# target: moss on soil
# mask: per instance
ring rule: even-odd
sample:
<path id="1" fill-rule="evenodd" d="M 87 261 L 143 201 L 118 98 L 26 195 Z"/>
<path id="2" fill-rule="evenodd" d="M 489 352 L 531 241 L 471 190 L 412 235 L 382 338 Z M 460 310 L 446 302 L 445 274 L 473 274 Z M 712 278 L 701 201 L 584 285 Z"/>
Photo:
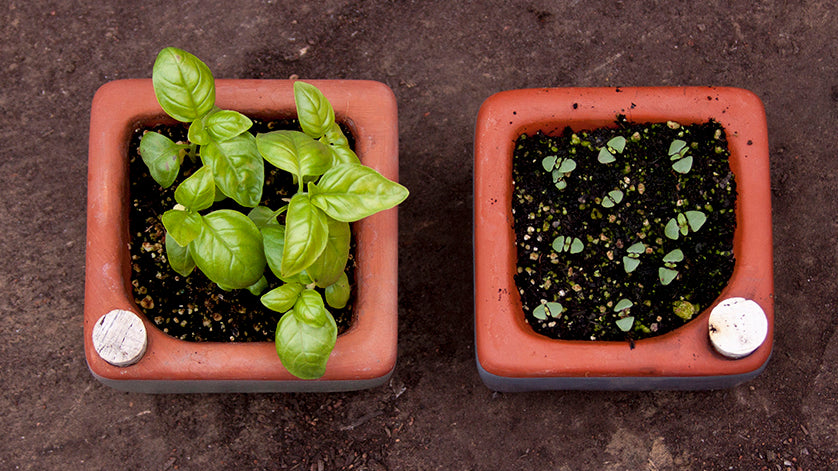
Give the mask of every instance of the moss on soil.
<path id="1" fill-rule="evenodd" d="M 614 127 L 574 133 L 568 128 L 560 136 L 522 135 L 517 142 L 513 162 L 513 207 L 518 256 L 517 284 L 527 320 L 537 332 L 553 338 L 581 340 L 635 340 L 665 333 L 683 325 L 717 298 L 732 274 L 736 187 L 728 162 L 729 154 L 724 129 L 715 121 L 683 127 L 676 123 L 630 124 L 620 115 Z M 708 217 L 701 228 L 675 240 L 666 237 L 663 230 L 670 219 L 688 211 L 700 211 Z M 693 157 L 692 169 L 686 175 L 674 171 L 668 150 L 675 139 L 688 142 L 687 155 Z M 661 283 L 659 269 L 665 267 L 664 256 L 676 249 L 683 251 L 683 260 L 668 266 L 679 274 L 668 286 Z M 612 151 L 615 161 L 603 164 L 598 159 L 600 151 L 615 136 L 626 138 L 623 152 Z M 554 155 L 558 164 L 571 157 L 576 166 L 571 172 L 554 175 L 544 167 L 543 160 Z M 583 248 L 569 242 L 555 250 L 552 245 L 559 236 L 581 241 Z M 624 256 L 641 262 L 627 274 Z M 536 307 L 547 302 L 561 304 L 562 312 L 553 310 Z M 627 249 L 640 241 L 644 246 L 642 253 L 634 254 Z M 620 310 L 617 306 L 624 298 L 632 302 L 631 308 Z M 613 189 L 622 192 L 622 199 L 607 196 Z"/>

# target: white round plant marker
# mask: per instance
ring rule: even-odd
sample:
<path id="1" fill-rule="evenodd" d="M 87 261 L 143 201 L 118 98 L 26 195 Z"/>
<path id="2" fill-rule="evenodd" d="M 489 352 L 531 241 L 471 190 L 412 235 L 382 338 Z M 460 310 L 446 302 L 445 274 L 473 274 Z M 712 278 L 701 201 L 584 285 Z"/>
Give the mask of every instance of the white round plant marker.
<path id="1" fill-rule="evenodd" d="M 742 358 L 752 353 L 765 341 L 768 331 L 768 323 L 766 315 L 760 306 L 752 300 L 737 297 L 724 300 L 713 309 L 709 318 L 709 335 L 711 342 L 716 350 L 726 357 L 734 359 Z"/>
<path id="2" fill-rule="evenodd" d="M 92 338 L 94 348 L 101 358 L 114 366 L 123 367 L 131 365 L 139 361 L 145 353 L 147 345 L 147 333 L 141 318 L 131 311 L 115 309 L 102 316 L 96 323 L 93 329 Z"/>

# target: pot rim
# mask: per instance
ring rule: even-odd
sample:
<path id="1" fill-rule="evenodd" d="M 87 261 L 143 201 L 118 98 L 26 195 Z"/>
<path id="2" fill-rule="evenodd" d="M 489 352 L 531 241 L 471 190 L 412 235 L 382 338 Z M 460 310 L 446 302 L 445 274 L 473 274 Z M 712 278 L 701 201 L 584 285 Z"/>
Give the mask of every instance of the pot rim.
<path id="1" fill-rule="evenodd" d="M 381 212 L 354 224 L 353 233 L 357 240 L 356 299 L 352 326 L 339 337 L 328 362 L 325 375 L 317 380 L 301 380 L 288 373 L 279 360 L 273 342 L 232 343 L 212 342 L 187 342 L 168 336 L 147 319 L 134 302 L 130 287 L 130 262 L 127 221 L 128 208 L 127 159 L 128 138 L 137 125 L 172 122 L 157 103 L 150 79 L 128 79 L 106 83 L 95 93 L 91 111 L 88 181 L 86 268 L 84 320 L 85 353 L 90 371 L 99 379 L 132 382 L 145 380 L 170 381 L 323 382 L 346 381 L 367 382 L 371 379 L 389 376 L 395 365 L 397 346 L 398 229 L 396 208 Z M 391 89 L 380 82 L 358 80 L 306 80 L 321 90 L 333 104 L 337 119 L 350 127 L 356 138 L 356 152 L 362 162 L 394 181 L 398 181 L 398 132 L 396 99 Z M 216 103 L 220 108 L 233 109 L 254 117 L 275 118 L 295 116 L 292 80 L 243 80 L 217 79 Z M 148 332 L 148 351 L 137 364 L 126 367 L 114 367 L 100 358 L 92 345 L 91 334 L 96 321 L 112 309 L 127 309 L 140 315 Z"/>
<path id="2" fill-rule="evenodd" d="M 764 108 L 758 97 L 747 90 L 725 87 L 624 87 L 615 88 L 550 88 L 511 90 L 488 97 L 479 110 L 475 139 L 474 203 L 475 269 L 475 326 L 476 354 L 480 367 L 491 375 L 520 378 L 572 377 L 676 377 L 737 375 L 762 369 L 770 356 L 773 339 L 773 269 L 770 180 L 767 131 Z M 635 123 L 674 121 L 687 124 L 716 119 L 726 130 L 731 156 L 729 161 L 737 182 L 736 229 L 734 237 L 735 268 L 732 277 L 718 299 L 691 322 L 667 334 L 634 342 L 633 349 L 628 342 L 554 340 L 536 333 L 525 320 L 513 275 L 516 264 L 511 206 L 512 182 L 512 152 L 518 135 L 542 130 L 548 134 L 560 132 L 568 126 L 575 130 L 613 127 L 618 113 Z M 757 351 L 743 359 L 732 361 L 716 353 L 709 342 L 707 322 L 712 307 L 729 297 L 742 297 L 754 300 L 764 309 L 769 325 L 768 338 Z"/>

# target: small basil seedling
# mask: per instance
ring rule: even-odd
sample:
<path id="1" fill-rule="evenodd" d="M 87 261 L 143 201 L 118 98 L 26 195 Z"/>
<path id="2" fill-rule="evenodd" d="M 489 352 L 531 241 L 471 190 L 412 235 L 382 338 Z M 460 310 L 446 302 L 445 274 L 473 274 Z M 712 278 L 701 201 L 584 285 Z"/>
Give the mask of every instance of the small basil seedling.
<path id="1" fill-rule="evenodd" d="M 253 122 L 241 113 L 215 107 L 215 82 L 209 67 L 187 51 L 169 47 L 162 50 L 155 61 L 152 80 L 156 98 L 165 112 L 178 121 L 189 123 L 188 143 L 182 145 L 151 131 L 141 138 L 140 153 L 153 178 L 165 189 L 176 181 L 184 156 L 203 164 L 175 189 L 176 206 L 161 216 L 166 232 L 166 253 L 174 271 L 186 277 L 197 268 L 224 290 L 247 289 L 258 296 L 268 289 L 265 268 L 275 275 L 282 283 L 261 296 L 262 305 L 282 314 L 275 332 L 276 350 L 283 365 L 294 375 L 307 380 L 322 376 L 337 336 L 337 325 L 327 307 L 344 308 L 352 290 L 345 272 L 351 240 L 350 223 L 400 204 L 408 195 L 408 189 L 361 164 L 335 120 L 335 110 L 317 87 L 298 81 L 293 84 L 296 109 L 302 131 L 275 131 L 255 136 L 248 132 Z M 265 162 L 291 174 L 298 189 L 280 209 L 262 206 Z M 225 209 L 211 211 L 213 204 L 227 197 L 248 211 Z"/>
<path id="2" fill-rule="evenodd" d="M 602 147 L 598 155 L 598 160 L 600 163 L 607 164 L 616 161 L 616 158 L 614 154 L 621 154 L 625 148 L 626 142 L 627 142 L 625 138 L 621 136 L 616 136 L 608 141 L 604 147 Z"/>
<path id="3" fill-rule="evenodd" d="M 678 240 L 679 234 L 685 236 L 691 231 L 696 232 L 701 228 L 706 221 L 707 217 L 703 212 L 694 210 L 683 213 L 678 213 L 675 217 L 670 219 L 664 228 L 664 232 L 667 237 L 674 240 Z"/>
<path id="4" fill-rule="evenodd" d="M 681 174 L 687 174 L 692 167 L 693 161 L 693 156 L 685 156 L 689 149 L 689 148 L 686 142 L 682 140 L 676 139 L 671 144 L 668 153 L 670 160 L 674 161 L 672 165 L 672 169 Z"/>

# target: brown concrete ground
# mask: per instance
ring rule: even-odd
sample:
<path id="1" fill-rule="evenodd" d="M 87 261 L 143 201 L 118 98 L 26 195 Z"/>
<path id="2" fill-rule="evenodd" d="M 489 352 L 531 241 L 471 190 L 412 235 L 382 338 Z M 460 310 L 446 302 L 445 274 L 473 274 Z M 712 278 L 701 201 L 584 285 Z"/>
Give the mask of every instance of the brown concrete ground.
<path id="1" fill-rule="evenodd" d="M 838 181 L 838 10 L 832 1 L 779 2 L 589 1 L 375 2 L 194 1 L 96 2 L 0 1 L 0 264 L 0 469 L 365 469 L 370 470 L 621 469 L 838 469 L 838 325 L 835 275 L 838 233 L 835 205 Z M 381 80 L 395 90 L 400 110 L 401 180 L 413 193 L 400 212 L 400 357 L 391 385 L 367 391 L 343 394 L 162 396 L 121 393 L 102 386 L 88 373 L 83 356 L 82 326 L 88 114 L 93 92 L 109 79 L 148 77 L 158 49 L 172 44 L 202 56 L 219 78 L 348 78 Z M 766 371 L 758 379 L 734 389 L 711 392 L 559 392 L 528 394 L 495 394 L 480 383 L 473 360 L 471 242 L 473 128 L 478 105 L 494 92 L 516 87 L 570 86 L 723 85 L 751 89 L 764 101 L 768 115 L 773 184 L 777 334 L 774 354 Z"/>

